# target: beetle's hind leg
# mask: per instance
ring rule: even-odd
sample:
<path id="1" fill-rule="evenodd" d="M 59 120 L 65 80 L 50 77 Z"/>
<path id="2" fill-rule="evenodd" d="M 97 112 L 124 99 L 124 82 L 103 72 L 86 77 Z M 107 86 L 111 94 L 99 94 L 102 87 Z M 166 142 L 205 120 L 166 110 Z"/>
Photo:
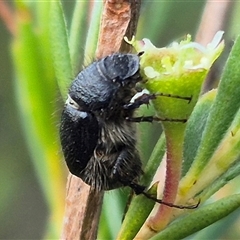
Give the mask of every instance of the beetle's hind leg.
<path id="1" fill-rule="evenodd" d="M 128 146 L 123 148 L 117 158 L 112 169 L 112 178 L 117 180 L 119 182 L 124 186 L 129 186 L 129 182 L 130 183 L 134 181 L 138 181 L 140 177 L 143 173 L 142 168 L 142 164 L 140 160 L 140 158 L 135 148 L 132 148 Z"/>
<path id="2" fill-rule="evenodd" d="M 158 199 L 154 196 L 145 191 L 146 187 L 133 182 L 129 184 L 129 185 L 137 195 L 142 194 L 149 199 L 150 199 L 160 204 L 162 204 L 171 207 L 181 209 L 194 209 L 198 207 L 200 203 L 200 200 L 197 204 L 193 205 L 188 205 L 190 206 L 184 205 L 178 205 L 171 203 L 166 202 L 160 199 Z"/>

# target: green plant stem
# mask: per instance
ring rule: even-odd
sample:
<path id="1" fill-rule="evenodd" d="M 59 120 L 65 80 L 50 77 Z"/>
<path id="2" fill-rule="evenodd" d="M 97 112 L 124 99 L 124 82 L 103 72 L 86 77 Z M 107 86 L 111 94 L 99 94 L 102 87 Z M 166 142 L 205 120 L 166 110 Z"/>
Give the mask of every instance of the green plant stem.
<path id="1" fill-rule="evenodd" d="M 165 184 L 163 197 L 162 201 L 170 203 L 174 203 L 176 198 L 179 183 L 181 175 L 182 157 L 183 145 L 184 133 L 186 124 L 180 123 L 165 123 L 163 124 L 165 131 L 167 146 L 167 164 Z M 151 215 L 144 227 L 141 230 L 136 237 L 136 239 L 143 239 L 149 238 L 155 235 L 155 232 L 159 232 L 160 230 L 164 229 L 171 219 L 172 215 L 173 208 L 157 204 L 157 210 L 154 215 Z"/>
<path id="2" fill-rule="evenodd" d="M 165 131 L 167 146 L 167 164 L 166 173 L 165 186 L 163 196 L 163 201 L 165 202 L 174 203 L 177 193 L 178 186 L 181 174 L 182 159 L 183 145 L 183 141 L 185 128 L 185 124 L 176 124 L 176 127 L 165 127 Z M 170 219 L 172 211 L 172 208 L 168 207 L 164 205 L 160 205 L 158 211 L 155 216 L 151 218 L 152 227 L 158 231 L 164 228 L 168 223 Z"/>

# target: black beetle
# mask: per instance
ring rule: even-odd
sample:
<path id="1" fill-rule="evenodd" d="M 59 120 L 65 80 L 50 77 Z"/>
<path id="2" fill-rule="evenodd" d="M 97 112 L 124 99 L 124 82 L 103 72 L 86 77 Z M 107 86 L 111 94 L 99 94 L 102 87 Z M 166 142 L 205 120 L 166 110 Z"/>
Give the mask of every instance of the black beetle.
<path id="1" fill-rule="evenodd" d="M 113 189 L 123 186 L 128 185 L 133 182 L 137 182 L 142 172 L 140 158 L 136 146 L 135 126 L 133 122 L 126 120 L 126 118 L 133 118 L 134 109 L 129 109 L 125 107 L 136 93 L 135 86 L 141 79 L 139 72 L 139 59 L 138 55 L 130 54 L 113 54 L 93 63 L 80 72 L 70 87 L 67 101 L 62 116 L 60 131 L 61 144 L 66 162 L 71 173 L 79 177 L 93 188 L 99 191 Z"/>
<path id="2" fill-rule="evenodd" d="M 92 188 L 97 191 L 105 190 L 109 190 L 125 186 L 129 186 L 134 190 L 136 194 L 142 194 L 151 199 L 158 202 L 172 207 L 183 208 L 194 208 L 197 206 L 180 206 L 165 202 L 150 195 L 144 191 L 145 187 L 138 184 L 139 178 L 143 172 L 140 158 L 136 146 L 135 122 L 159 120 L 168 120 L 155 117 L 134 117 L 135 109 L 142 104 L 148 104 L 150 99 L 155 99 L 158 94 L 150 94 L 145 91 L 139 93 L 136 89 L 136 84 L 142 80 L 139 70 L 139 56 L 135 54 L 126 54 L 116 53 L 94 62 L 79 73 L 70 87 L 67 100 L 62 115 L 60 130 L 60 136 L 63 153 L 70 172 L 80 178 Z M 172 96 L 160 93 L 159 96 Z M 183 122 L 186 120 L 175 120 Z"/>

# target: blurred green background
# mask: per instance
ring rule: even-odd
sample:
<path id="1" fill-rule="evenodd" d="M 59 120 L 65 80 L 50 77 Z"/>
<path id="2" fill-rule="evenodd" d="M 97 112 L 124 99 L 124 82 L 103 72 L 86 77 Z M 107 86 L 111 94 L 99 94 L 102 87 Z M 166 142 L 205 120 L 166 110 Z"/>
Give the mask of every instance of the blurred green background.
<path id="1" fill-rule="evenodd" d="M 0 221 L 0 239 L 40 239 L 43 235 L 48 213 L 47 206 L 33 167 L 28 150 L 19 118 L 19 112 L 16 105 L 13 86 L 14 72 L 10 52 L 10 47 L 12 36 L 6 28 L 2 21 L 0 21 L 0 85 L 1 83 L 0 92 L 0 151 L 1 155 L 0 164 Z"/>
<path id="2" fill-rule="evenodd" d="M 23 130 L 18 107 L 14 82 L 15 74 L 13 62 L 11 55 L 11 46 L 13 37 L 6 27 L 3 21 L 0 21 L 0 102 L 0 151 L 1 155 L 0 164 L 0 239 L 41 239 L 46 237 L 51 209 L 50 209 L 39 180 L 38 175 L 34 166 L 27 142 L 25 138 L 26 134 Z M 148 37 L 158 47 L 164 46 L 176 39 L 180 38 L 189 33 L 195 36 L 200 21 L 205 1 L 152 1 L 144 0 L 142 6 L 138 31 L 138 38 Z M 231 41 L 236 34 L 240 32 L 240 20 L 236 13 L 240 3 L 238 2 L 235 7 L 235 11 L 231 14 L 231 19 L 225 29 L 226 35 L 226 46 L 231 45 Z M 152 134 L 156 131 L 152 125 L 142 124 L 140 138 L 152 139 L 151 145 L 148 140 L 148 150 L 144 150 L 143 159 L 147 159 L 158 136 L 158 133 L 153 139 Z M 63 1 L 63 7 L 67 22 L 69 27 L 72 18 L 74 2 Z M 55 105 L 56 109 L 52 113 L 56 119 L 59 119 L 61 110 L 62 102 L 60 95 L 55 88 Z M 220 223 L 211 228 L 209 233 L 206 231 L 202 233 L 202 239 L 207 236 L 215 238 L 221 233 L 218 226 L 222 227 Z M 64 193 L 66 178 L 66 169 L 61 156 L 57 163 L 62 170 L 62 188 Z M 233 219 L 237 227 L 236 219 L 240 212 L 236 212 L 229 217 L 228 221 L 222 221 L 225 226 L 232 223 Z M 64 198 L 64 194 L 57 191 L 52 193 L 56 200 Z M 222 233 L 229 237 L 234 236 L 234 231 L 229 231 L 229 233 Z M 236 191 L 235 185 L 225 191 Z M 59 122 L 55 120 L 56 128 Z M 57 136 L 54 136 L 57 143 L 58 141 Z M 158 130 L 160 125 L 155 125 Z M 57 234 L 55 233 L 54 237 L 57 239 Z M 43 177 L 46 173 L 42 172 Z M 59 222 L 63 221 L 59 218 Z M 62 210 L 64 206 L 62 203 Z"/>

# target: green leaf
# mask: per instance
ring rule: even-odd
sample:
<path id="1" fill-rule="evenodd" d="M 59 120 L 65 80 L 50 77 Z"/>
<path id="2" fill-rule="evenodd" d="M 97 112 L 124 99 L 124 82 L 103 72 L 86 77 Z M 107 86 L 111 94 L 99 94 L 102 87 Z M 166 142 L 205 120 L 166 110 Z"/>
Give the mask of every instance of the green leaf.
<path id="1" fill-rule="evenodd" d="M 200 143 L 202 138 L 202 136 L 211 107 L 216 95 L 216 90 L 212 90 L 201 97 L 194 109 L 187 123 L 184 142 L 183 162 L 182 169 L 182 177 L 186 174 L 190 167 L 195 157 Z"/>
<path id="2" fill-rule="evenodd" d="M 218 92 L 207 121 L 205 129 L 203 133 L 202 140 L 198 150 L 197 155 L 187 175 L 182 179 L 181 184 L 182 188 L 181 190 L 181 194 L 187 194 L 190 188 L 194 185 L 203 169 L 204 169 L 207 163 L 208 162 L 224 136 L 234 118 L 234 117 L 240 106 L 240 96 L 239 92 L 240 74 L 240 64 L 238 59 L 240 50 L 240 37 L 238 37 L 233 47 L 227 62 L 219 85 Z"/>
<path id="3" fill-rule="evenodd" d="M 98 235 L 97 239 L 115 239 L 119 229 L 120 229 L 123 218 L 123 214 L 126 209 L 126 204 L 127 199 L 130 195 L 129 191 L 123 192 L 123 191 L 119 189 L 114 189 L 116 190 L 111 191 L 111 193 L 107 193 L 104 195 L 104 199 L 100 221 Z M 127 189 L 125 190 L 129 190 L 131 189 Z"/>
<path id="4" fill-rule="evenodd" d="M 236 115 L 232 123 L 220 144 L 219 145 L 211 159 L 206 167 L 202 172 L 198 181 L 197 181 L 193 187 L 201 191 L 210 185 L 214 181 L 217 179 L 221 182 L 221 178 L 226 181 L 228 179 L 234 176 L 238 171 L 239 158 L 240 152 L 239 154 L 240 142 L 240 109 Z M 235 165 L 235 169 L 230 168 L 233 165 Z M 200 195 L 204 197 L 203 193 Z M 235 160 L 237 164 L 235 164 Z M 225 174 L 228 173 L 228 175 Z"/>
<path id="5" fill-rule="evenodd" d="M 35 27 L 31 10 L 23 1 L 19 1 L 16 5 L 17 29 L 12 45 L 12 55 L 15 67 L 15 81 L 14 85 L 16 93 L 16 100 L 20 114 L 20 118 L 33 162 L 41 186 L 45 195 L 46 200 L 51 213 L 49 228 L 49 237 L 56 237 L 59 233 L 59 229 L 62 223 L 61 217 L 63 212 L 64 200 L 63 169 L 61 168 L 59 152 L 59 143 L 56 139 L 57 132 L 56 119 L 53 115 L 55 111 L 55 104 L 57 83 L 54 80 L 54 75 L 52 69 L 52 64 L 47 49 L 49 49 L 49 36 L 42 33 L 43 27 L 40 23 L 37 27 Z M 60 199 L 56 199 L 55 192 L 58 192 Z"/>
<path id="6" fill-rule="evenodd" d="M 225 217 L 235 210 L 240 206 L 240 194 L 236 194 L 222 199 L 194 211 L 188 215 L 174 222 L 164 230 L 161 233 L 150 239 L 155 240 L 159 240 L 166 239 L 170 240 L 181 239 L 190 235 L 208 226 Z"/>
<path id="7" fill-rule="evenodd" d="M 204 201 L 204 200 L 209 198 L 210 197 L 216 192 L 230 181 L 236 177 L 240 175 L 240 163 L 239 158 L 237 161 L 233 163 L 229 169 L 225 172 L 211 184 L 206 187 L 199 195 L 198 197 Z"/>
<path id="8" fill-rule="evenodd" d="M 72 20 L 71 24 L 69 42 L 70 52 L 72 63 L 73 69 L 73 73 L 76 74 L 80 69 L 83 63 L 84 55 L 84 47 L 86 38 L 87 30 L 87 23 L 89 8 L 89 2 L 87 1 L 76 1 Z"/>
<path id="9" fill-rule="evenodd" d="M 122 224 L 122 226 L 117 238 L 119 240 L 124 240 L 133 239 L 145 221 L 147 217 L 151 211 L 155 203 L 155 202 L 145 197 L 146 196 L 138 195 L 140 196 L 135 196 L 130 205 L 128 211 Z"/>
<path id="10" fill-rule="evenodd" d="M 155 42 L 156 39 L 156 42 L 159 38 L 159 36 L 162 32 L 166 23 L 169 19 L 169 11 L 173 8 L 176 3 L 175 2 L 167 1 L 163 1 L 159 2 L 160 6 L 158 7 L 157 8 L 153 1 L 145 2 L 145 4 L 143 0 L 142 5 L 146 4 L 148 6 L 141 8 L 144 12 L 143 16 L 144 15 L 155 16 L 161 16 L 161 21 L 153 21 L 151 22 L 151 26 L 150 28 L 148 24 L 145 17 L 141 17 L 139 20 L 139 25 L 138 29 L 137 36 L 140 36 L 142 38 L 146 36 Z"/>
<path id="11" fill-rule="evenodd" d="M 55 70 L 56 75 L 60 91 L 64 100 L 66 97 L 68 88 L 70 83 L 74 77 L 72 67 L 68 42 L 68 39 L 66 23 L 60 1 L 52 1 L 50 11 L 50 36 L 52 53 Z"/>
<path id="12" fill-rule="evenodd" d="M 84 65 L 88 65 L 90 60 L 91 63 L 93 58 L 94 60 L 98 39 L 99 29 L 100 23 L 100 19 L 102 12 L 103 2 L 101 1 L 94 1 L 91 16 L 92 16 L 89 28 L 88 27 L 88 32 L 86 40 L 84 56 L 85 56 Z"/>

